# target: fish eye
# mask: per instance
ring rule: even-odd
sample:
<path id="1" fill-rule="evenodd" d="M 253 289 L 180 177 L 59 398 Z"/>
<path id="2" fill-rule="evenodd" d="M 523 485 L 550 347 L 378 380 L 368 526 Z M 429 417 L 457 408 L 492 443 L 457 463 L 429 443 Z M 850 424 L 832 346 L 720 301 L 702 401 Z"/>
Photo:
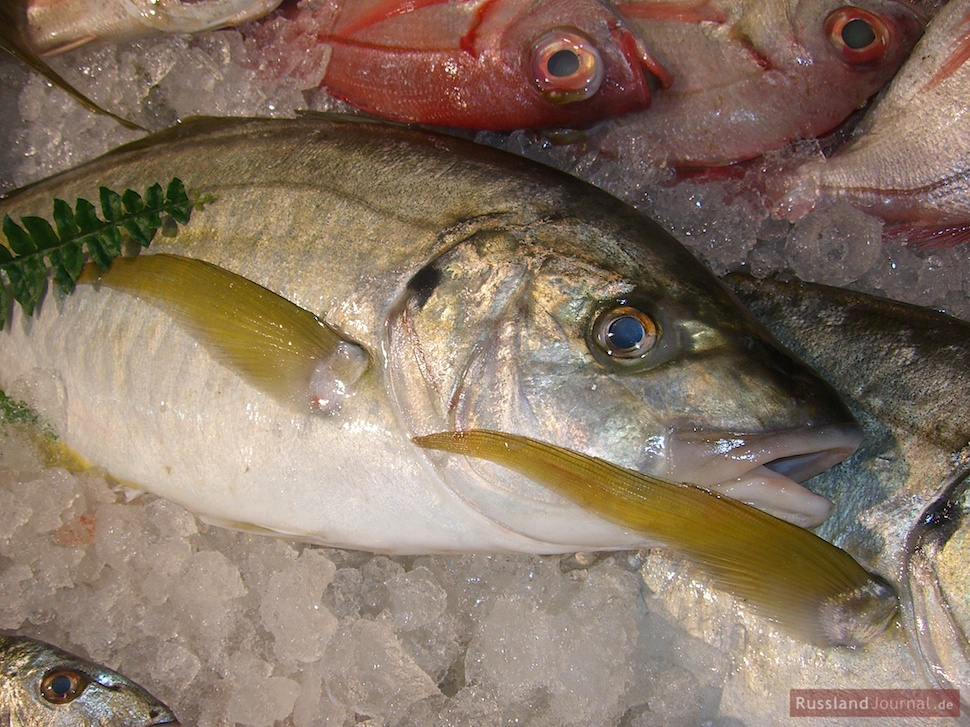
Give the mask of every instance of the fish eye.
<path id="1" fill-rule="evenodd" d="M 858 64 L 872 63 L 882 58 L 888 48 L 890 37 L 890 32 L 887 24 L 876 15 L 855 7 L 843 7 L 830 13 L 825 22 L 825 32 L 836 51 L 849 63 Z"/>
<path id="2" fill-rule="evenodd" d="M 573 30 L 557 28 L 544 35 L 534 43 L 531 55 L 531 70 L 536 87 L 546 99 L 556 103 L 565 104 L 588 99 L 597 92 L 604 78 L 604 71 L 602 58 L 590 39 Z"/>
<path id="3" fill-rule="evenodd" d="M 591 343 L 612 361 L 626 365 L 638 363 L 643 357 L 653 349 L 658 339 L 659 332 L 656 324 L 652 318 L 637 308 L 626 304 L 606 310 L 594 319 L 590 334 Z"/>
<path id="4" fill-rule="evenodd" d="M 83 673 L 68 669 L 59 669 L 48 672 L 43 678 L 40 685 L 40 693 L 46 701 L 56 705 L 65 704 L 74 700 L 82 694 L 91 680 Z"/>

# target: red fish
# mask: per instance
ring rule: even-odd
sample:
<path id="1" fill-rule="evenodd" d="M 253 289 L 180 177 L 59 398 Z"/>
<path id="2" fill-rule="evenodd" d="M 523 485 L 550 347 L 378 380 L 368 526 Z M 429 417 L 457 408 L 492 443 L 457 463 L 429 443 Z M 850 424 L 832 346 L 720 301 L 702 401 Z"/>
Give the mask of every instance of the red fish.
<path id="1" fill-rule="evenodd" d="M 626 16 L 670 76 L 669 88 L 655 93 L 650 110 L 622 118 L 596 140 L 605 151 L 627 147 L 633 138 L 647 161 L 678 167 L 716 167 L 755 157 L 799 139 L 816 137 L 831 130 L 859 108 L 894 75 L 923 31 L 923 21 L 910 3 L 898 0 L 618 0 L 617 10 Z"/>
<path id="2" fill-rule="evenodd" d="M 279 57 L 296 57 L 325 45 L 330 52 L 321 84 L 329 93 L 365 111 L 394 120 L 444 126 L 498 130 L 522 128 L 582 128 L 612 116 L 648 107 L 652 88 L 667 81 L 666 73 L 609 4 L 595 0 L 333 0 L 320 4 L 304 3 L 288 16 L 291 29 L 271 22 L 272 33 L 255 30 L 262 45 L 276 46 Z"/>
<path id="3" fill-rule="evenodd" d="M 784 200 L 779 206 L 784 217 L 796 219 L 818 204 L 842 200 L 884 219 L 890 236 L 900 234 L 912 242 L 931 244 L 953 244 L 970 240 L 970 0 L 951 0 L 935 17 L 911 57 L 861 123 L 858 135 L 829 159 L 811 162 L 797 169 L 787 181 Z"/>

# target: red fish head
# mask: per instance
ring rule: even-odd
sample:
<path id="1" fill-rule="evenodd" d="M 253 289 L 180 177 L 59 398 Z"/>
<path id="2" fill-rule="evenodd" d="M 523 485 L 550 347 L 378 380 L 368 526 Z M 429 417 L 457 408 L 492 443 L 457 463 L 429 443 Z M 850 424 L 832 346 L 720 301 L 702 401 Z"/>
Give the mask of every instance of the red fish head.
<path id="1" fill-rule="evenodd" d="M 669 78 L 664 69 L 652 58 L 642 42 L 625 24 L 612 8 L 594 0 L 547 1 L 534 5 L 531 12 L 509 25 L 500 40 L 488 50 L 512 72 L 505 76 L 505 82 L 513 92 L 521 114 L 532 119 L 526 127 L 584 127 L 608 117 L 648 108 L 653 87 L 669 85 Z M 509 128 L 524 125 L 512 124 Z"/>
<path id="2" fill-rule="evenodd" d="M 468 0 L 460 3 L 443 0 L 362 0 L 359 4 L 342 9 L 330 32 L 318 38 L 333 48 L 322 85 L 332 94 L 364 110 L 394 120 L 455 127 L 500 130 L 523 128 L 583 128 L 609 117 L 649 107 L 652 86 L 665 84 L 669 79 L 611 6 L 597 0 Z"/>
<path id="3" fill-rule="evenodd" d="M 923 33 L 925 25 L 911 4 L 897 0 L 807 0 L 800 3 L 795 22 L 796 38 L 817 62 L 825 65 L 835 87 L 851 90 L 855 105 L 860 106 L 895 74 Z"/>

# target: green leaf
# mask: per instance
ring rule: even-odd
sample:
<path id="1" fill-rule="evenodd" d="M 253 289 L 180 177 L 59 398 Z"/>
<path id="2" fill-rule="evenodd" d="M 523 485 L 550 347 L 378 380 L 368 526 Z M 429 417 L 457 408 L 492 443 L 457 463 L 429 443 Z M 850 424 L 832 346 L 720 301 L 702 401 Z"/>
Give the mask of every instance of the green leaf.
<path id="1" fill-rule="evenodd" d="M 78 234 L 78 230 L 73 211 L 70 206 L 66 201 L 59 199 L 55 199 L 53 205 L 53 217 L 57 232 L 58 237 L 63 240 L 76 236 Z"/>
<path id="2" fill-rule="evenodd" d="M 50 275 L 61 290 L 68 294 L 72 291 L 86 261 L 92 260 L 103 269 L 107 269 L 114 258 L 121 255 L 126 238 L 142 246 L 148 246 L 159 229 L 189 223 L 193 206 L 213 201 L 212 197 L 197 197 L 191 201 L 180 179 L 173 177 L 163 193 L 161 184 L 155 183 L 146 190 L 144 197 L 129 189 L 119 194 L 105 187 L 99 189 L 102 217 L 94 205 L 86 199 L 77 199 L 74 210 L 62 199 L 53 199 L 52 223 L 41 217 L 25 216 L 17 223 L 8 214 L 1 225 L 10 248 L 0 245 L 0 329 L 10 312 L 11 299 L 16 301 L 29 316 L 45 293 Z"/>
<path id="3" fill-rule="evenodd" d="M 8 216 L 10 215 L 5 215 L 2 225 L 2 229 L 9 243 L 11 250 L 18 255 L 28 255 L 36 251 L 36 247 L 30 239 L 29 235 Z"/>
<path id="4" fill-rule="evenodd" d="M 80 233 L 94 232 L 100 229 L 103 225 L 97 214 L 96 209 L 93 204 L 84 199 L 78 199 L 76 205 L 76 215 L 75 219 Z"/>
<path id="5" fill-rule="evenodd" d="M 20 265 L 7 271 L 10 278 L 11 290 L 14 299 L 18 302 L 28 315 L 32 315 L 34 309 L 44 292 L 47 271 L 41 259 L 32 256 L 23 258 Z"/>
<path id="6" fill-rule="evenodd" d="M 25 229 L 38 250 L 45 250 L 57 246 L 60 242 L 57 235 L 49 222 L 45 219 L 39 217 L 29 216 L 21 218 L 21 223 Z"/>
<path id="7" fill-rule="evenodd" d="M 105 220 L 112 222 L 121 218 L 124 213 L 122 206 L 121 196 L 115 192 L 106 187 L 100 187 L 99 192 L 102 214 Z"/>
<path id="8" fill-rule="evenodd" d="M 173 178 L 169 184 L 166 191 L 166 199 L 171 207 L 166 210 L 175 221 L 183 225 L 188 223 L 191 207 L 186 191 L 182 182 L 177 178 Z"/>

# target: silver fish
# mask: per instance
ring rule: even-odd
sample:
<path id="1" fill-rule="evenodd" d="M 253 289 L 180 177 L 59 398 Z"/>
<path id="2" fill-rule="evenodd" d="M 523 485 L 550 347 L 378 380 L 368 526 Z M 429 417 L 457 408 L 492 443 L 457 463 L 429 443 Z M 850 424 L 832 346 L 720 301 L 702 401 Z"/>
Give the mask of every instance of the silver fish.
<path id="1" fill-rule="evenodd" d="M 782 184 L 784 190 L 777 205 L 779 216 L 795 220 L 817 206 L 844 200 L 890 224 L 886 231 L 916 241 L 946 243 L 964 242 L 970 235 L 970 61 L 970 0 L 951 0 L 935 17 L 909 59 L 861 123 L 852 141 L 829 158 L 810 162 L 796 169 Z"/>
<path id="2" fill-rule="evenodd" d="M 432 457 L 410 440 L 431 432 L 483 428 L 530 436 L 647 473 L 719 490 L 800 524 L 817 524 L 829 514 L 829 503 L 796 484 L 845 458 L 859 442 L 852 419 L 829 387 L 773 342 L 702 265 L 663 231 L 610 196 L 560 173 L 467 142 L 392 126 L 309 117 L 292 120 L 199 121 L 133 145 L 10 196 L 0 204 L 3 214 L 43 214 L 53 199 L 95 195 L 97 186 L 140 189 L 177 174 L 191 191 L 215 197 L 174 237 L 159 236 L 150 254 L 119 261 L 63 300 L 51 294 L 34 319 L 16 315 L 0 338 L 0 389 L 36 407 L 69 446 L 116 477 L 183 504 L 216 522 L 335 545 L 401 553 L 476 550 L 552 552 L 641 546 L 647 541 L 495 465 Z"/>
<path id="3" fill-rule="evenodd" d="M 153 727 L 163 725 L 178 727 L 179 723 L 173 712 L 140 686 L 114 671 L 80 658 L 44 642 L 17 635 L 0 633 L 0 724 L 22 727 Z"/>
<path id="4" fill-rule="evenodd" d="M 866 441 L 849 460 L 814 479 L 810 484 L 819 493 L 832 495 L 836 503 L 836 514 L 816 532 L 851 552 L 868 567 L 887 575 L 900 590 L 903 610 L 901 625 L 861 651 L 831 654 L 810 669 L 813 658 L 783 645 L 753 638 L 747 646 L 753 650 L 768 649 L 752 661 L 742 701 L 771 710 L 772 701 L 764 695 L 803 686 L 839 688 L 960 688 L 965 715 L 970 685 L 970 565 L 965 544 L 970 533 L 965 516 L 967 480 L 970 469 L 970 324 L 937 312 L 845 290 L 810 284 L 733 278 L 730 282 L 741 298 L 781 341 L 835 385 L 860 421 Z M 784 714 L 758 713 L 760 721 L 788 716 Z"/>
<path id="5" fill-rule="evenodd" d="M 241 24 L 268 14 L 279 5 L 280 0 L 110 0 L 106 2 L 87 0 L 26 0 L 25 36 L 32 47 L 42 55 L 49 56 L 63 53 L 87 44 L 122 41 L 171 33 L 193 33 Z"/>

